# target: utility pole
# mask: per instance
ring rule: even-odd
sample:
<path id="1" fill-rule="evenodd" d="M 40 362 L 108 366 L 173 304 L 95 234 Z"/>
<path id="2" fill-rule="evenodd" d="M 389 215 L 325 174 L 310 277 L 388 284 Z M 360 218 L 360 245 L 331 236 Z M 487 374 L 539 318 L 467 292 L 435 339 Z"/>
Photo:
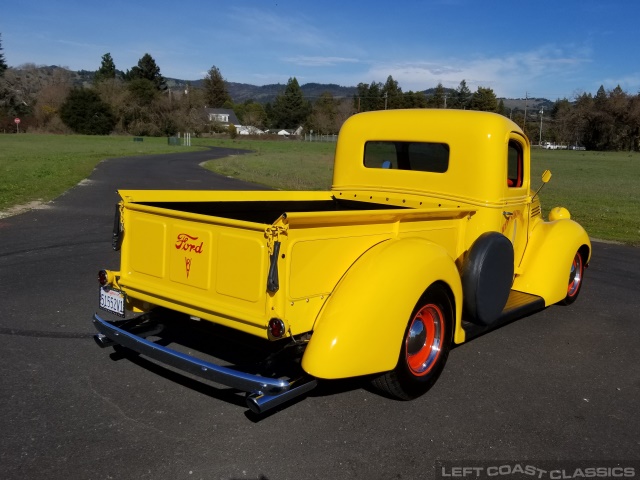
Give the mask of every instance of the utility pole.
<path id="1" fill-rule="evenodd" d="M 540 112 L 540 130 L 539 145 L 542 146 L 542 127 L 543 115 L 543 111 L 544 107 L 542 105 Z"/>
<path id="2" fill-rule="evenodd" d="M 385 105 L 385 110 L 387 110 L 387 100 L 388 96 L 387 92 L 384 93 Z"/>
<path id="3" fill-rule="evenodd" d="M 526 135 L 526 122 L 528 98 L 528 92 L 526 92 L 525 97 L 525 104 L 524 115 L 523 126 L 523 130 L 525 133 Z"/>

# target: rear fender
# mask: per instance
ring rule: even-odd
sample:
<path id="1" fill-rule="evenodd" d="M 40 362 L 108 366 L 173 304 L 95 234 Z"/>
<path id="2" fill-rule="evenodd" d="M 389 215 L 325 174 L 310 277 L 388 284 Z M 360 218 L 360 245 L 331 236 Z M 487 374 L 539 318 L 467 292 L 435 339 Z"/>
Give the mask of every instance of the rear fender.
<path id="1" fill-rule="evenodd" d="M 581 252 L 585 266 L 590 261 L 591 253 L 591 245 L 588 235 L 581 225 L 570 219 L 563 219 L 550 222 L 541 222 L 536 225 L 531 234 L 524 256 L 513 285 L 514 290 L 540 296 L 544 299 L 546 307 L 559 302 L 566 297 L 571 266 L 576 252 Z"/>
<path id="2" fill-rule="evenodd" d="M 459 272 L 453 260 L 443 248 L 436 244 L 420 238 L 408 238 L 384 242 L 367 251 L 349 270 L 341 280 L 316 320 L 313 333 L 302 360 L 303 369 L 315 377 L 330 379 L 364 375 L 392 370 L 397 365 L 403 336 L 411 313 L 417 302 L 426 289 L 435 282 L 443 282 L 450 289 L 452 303 L 455 307 L 455 330 L 454 339 L 459 343 L 464 342 L 464 332 L 461 327 L 462 290 Z"/>

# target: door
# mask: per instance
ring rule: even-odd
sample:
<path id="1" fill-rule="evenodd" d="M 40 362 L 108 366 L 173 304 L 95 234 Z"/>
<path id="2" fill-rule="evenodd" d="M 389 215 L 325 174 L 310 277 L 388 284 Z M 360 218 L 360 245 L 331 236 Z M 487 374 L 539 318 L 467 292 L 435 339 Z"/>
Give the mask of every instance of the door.
<path id="1" fill-rule="evenodd" d="M 505 200 L 504 205 L 502 233 L 511 240 L 514 250 L 514 259 L 516 270 L 521 261 L 528 239 L 529 205 L 528 200 L 529 172 L 525 171 L 529 163 L 525 160 L 526 145 L 525 140 L 514 133 L 508 142 L 507 169 L 507 178 L 505 184 Z"/>

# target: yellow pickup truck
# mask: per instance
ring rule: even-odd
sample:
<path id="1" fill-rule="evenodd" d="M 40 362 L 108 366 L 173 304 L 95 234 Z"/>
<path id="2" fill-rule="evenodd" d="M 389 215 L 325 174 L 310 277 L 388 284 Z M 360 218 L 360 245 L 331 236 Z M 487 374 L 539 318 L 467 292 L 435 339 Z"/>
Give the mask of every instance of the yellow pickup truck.
<path id="1" fill-rule="evenodd" d="M 344 123 L 337 142 L 331 191 L 167 191 L 121 190 L 114 221 L 113 247 L 122 251 L 120 271 L 100 270 L 100 308 L 125 319 L 109 321 L 97 314 L 93 317 L 98 345 L 123 347 L 199 377 L 246 392 L 248 407 L 258 414 L 311 390 L 319 380 L 369 376 L 374 385 L 390 396 L 409 400 L 426 392 L 439 377 L 451 348 L 504 323 L 557 303 L 571 304 L 578 296 L 592 251 L 588 236 L 563 207 L 552 208 L 547 222 L 542 217 L 538 191 L 550 178 L 549 171 L 534 185 L 530 178 L 530 142 L 517 125 L 501 115 L 482 112 L 414 109 L 370 112 L 354 115 Z M 241 344 L 269 352 L 268 360 L 252 371 L 249 365 L 221 364 L 168 346 L 159 337 L 168 322 L 177 329 L 199 324 L 234 333 Z M 298 363 L 292 374 L 284 374 L 276 366 L 281 356 Z"/>

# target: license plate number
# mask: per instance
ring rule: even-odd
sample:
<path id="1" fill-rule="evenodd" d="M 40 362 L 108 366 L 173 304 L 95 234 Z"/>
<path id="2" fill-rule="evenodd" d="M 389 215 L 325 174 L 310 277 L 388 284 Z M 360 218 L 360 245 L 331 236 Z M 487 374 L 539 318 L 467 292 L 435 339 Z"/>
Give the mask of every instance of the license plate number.
<path id="1" fill-rule="evenodd" d="M 125 318 L 125 293 L 119 290 L 111 288 L 100 287 L 99 308 L 121 317 Z"/>

